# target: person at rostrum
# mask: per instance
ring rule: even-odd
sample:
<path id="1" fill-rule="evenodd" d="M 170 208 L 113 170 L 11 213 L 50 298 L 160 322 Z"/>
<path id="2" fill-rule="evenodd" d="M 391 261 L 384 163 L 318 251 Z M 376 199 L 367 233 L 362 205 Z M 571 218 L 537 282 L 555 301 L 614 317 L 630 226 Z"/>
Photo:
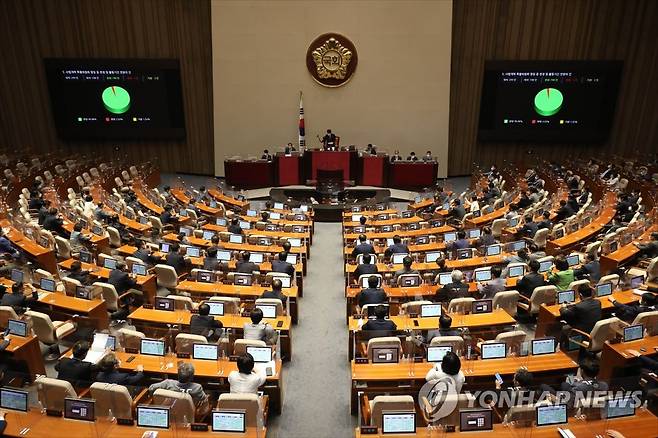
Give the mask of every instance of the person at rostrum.
<path id="1" fill-rule="evenodd" d="M 237 362 L 238 370 L 230 372 L 228 379 L 230 386 L 230 393 L 237 394 L 257 394 L 260 386 L 264 384 L 267 378 L 265 369 L 261 367 L 254 369 L 254 359 L 250 354 L 246 353 L 238 357 Z"/>
<path id="2" fill-rule="evenodd" d="M 72 357 L 63 357 L 55 366 L 55 370 L 58 371 L 57 379 L 70 381 L 74 387 L 89 387 L 93 381 L 92 375 L 96 370 L 95 365 L 89 362 L 84 361 L 90 347 L 88 341 L 77 341 L 72 348 Z"/>
<path id="3" fill-rule="evenodd" d="M 278 257 L 272 261 L 272 272 L 284 273 L 289 275 L 292 279 L 295 272 L 295 268 L 292 264 L 287 262 L 287 258 L 288 254 L 283 251 L 278 254 Z"/>
<path id="4" fill-rule="evenodd" d="M 282 292 L 282 281 L 275 278 L 272 282 L 272 289 L 263 292 L 260 298 L 269 298 L 276 299 L 280 299 L 285 310 L 288 297 Z"/>
<path id="5" fill-rule="evenodd" d="M 205 336 L 209 340 L 215 341 L 220 337 L 223 326 L 222 322 L 209 315 L 210 311 L 210 306 L 203 302 L 198 308 L 198 314 L 191 315 L 190 324 L 190 333 L 192 334 Z"/>
<path id="6" fill-rule="evenodd" d="M 362 290 L 358 293 L 357 298 L 358 307 L 362 308 L 368 304 L 383 304 L 388 302 L 388 298 L 386 293 L 383 289 L 378 287 L 379 277 L 373 275 L 368 278 L 368 288 Z"/>
<path id="7" fill-rule="evenodd" d="M 359 241 L 357 245 L 353 248 L 352 255 L 355 259 L 359 254 L 375 254 L 375 249 L 371 243 L 367 242 L 367 238 L 365 234 L 360 234 L 358 239 Z"/>
<path id="8" fill-rule="evenodd" d="M 357 266 L 354 272 L 354 279 L 357 280 L 363 275 L 376 274 L 378 273 L 378 268 L 376 264 L 371 262 L 373 256 L 370 254 L 364 254 L 362 258 L 362 263 Z"/>
<path id="9" fill-rule="evenodd" d="M 445 285 L 437 291 L 436 301 L 448 304 L 453 299 L 467 297 L 469 293 L 468 294 L 469 285 L 463 282 L 463 273 L 459 270 L 453 270 L 451 275 L 452 279 L 452 282 Z"/>
<path id="10" fill-rule="evenodd" d="M 458 356 L 451 351 L 446 353 L 441 362 L 434 365 L 428 372 L 425 378 L 427 382 L 434 381 L 443 381 L 454 388 L 456 393 L 460 393 L 465 380 L 465 376 L 461 371 L 461 362 Z"/>
<path id="11" fill-rule="evenodd" d="M 322 141 L 325 150 L 334 150 L 336 147 L 336 134 L 332 133 L 331 129 L 327 129 L 326 133 L 323 138 Z"/>
<path id="12" fill-rule="evenodd" d="M 143 365 L 138 365 L 136 368 L 136 372 L 123 372 L 119 371 L 119 361 L 113 352 L 108 353 L 99 361 L 98 366 L 99 371 L 95 380 L 99 382 L 123 385 L 136 385 L 144 378 L 143 369 Z"/>

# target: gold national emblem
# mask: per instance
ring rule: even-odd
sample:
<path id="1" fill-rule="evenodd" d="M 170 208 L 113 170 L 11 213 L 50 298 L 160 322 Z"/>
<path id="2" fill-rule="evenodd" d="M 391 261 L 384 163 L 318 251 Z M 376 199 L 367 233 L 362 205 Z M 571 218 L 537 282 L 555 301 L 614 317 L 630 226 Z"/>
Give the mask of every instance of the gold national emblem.
<path id="1" fill-rule="evenodd" d="M 341 35 L 331 33 L 320 36 L 313 41 L 309 47 L 307 53 L 307 67 L 310 73 L 316 81 L 325 86 L 332 87 L 337 87 L 342 85 L 348 81 L 355 70 L 357 62 L 357 57 L 356 50 L 351 41 Z"/>

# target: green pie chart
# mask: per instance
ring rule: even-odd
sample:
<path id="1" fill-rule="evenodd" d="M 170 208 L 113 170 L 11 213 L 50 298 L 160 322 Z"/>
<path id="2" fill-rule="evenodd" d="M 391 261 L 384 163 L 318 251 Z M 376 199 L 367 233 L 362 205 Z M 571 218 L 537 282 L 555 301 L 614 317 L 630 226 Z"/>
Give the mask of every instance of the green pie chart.
<path id="1" fill-rule="evenodd" d="M 130 96 L 127 90 L 119 86 L 110 86 L 105 89 L 102 94 L 102 98 L 105 109 L 110 112 L 116 114 L 124 114 L 130 107 Z"/>
<path id="2" fill-rule="evenodd" d="M 540 115 L 548 117 L 553 115 L 560 111 L 563 101 L 563 96 L 561 92 L 554 88 L 545 88 L 537 93 L 534 99 L 534 110 Z"/>

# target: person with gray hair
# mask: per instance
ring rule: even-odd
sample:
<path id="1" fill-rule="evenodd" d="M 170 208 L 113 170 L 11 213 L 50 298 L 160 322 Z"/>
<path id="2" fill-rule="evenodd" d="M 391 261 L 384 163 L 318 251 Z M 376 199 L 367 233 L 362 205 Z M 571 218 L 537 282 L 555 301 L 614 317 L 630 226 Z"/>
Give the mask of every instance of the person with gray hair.
<path id="1" fill-rule="evenodd" d="M 436 297 L 436 301 L 447 304 L 454 298 L 461 298 L 469 296 L 469 285 L 463 282 L 463 273 L 459 270 L 453 270 L 451 276 L 452 282 L 445 285 L 441 288 L 437 290 Z"/>
<path id="2" fill-rule="evenodd" d="M 172 379 L 166 379 L 158 383 L 152 384 L 149 388 L 150 396 L 158 389 L 163 389 L 172 391 L 189 393 L 196 406 L 199 406 L 209 398 L 200 384 L 193 382 L 195 371 L 193 364 L 185 362 L 178 365 L 178 380 Z"/>

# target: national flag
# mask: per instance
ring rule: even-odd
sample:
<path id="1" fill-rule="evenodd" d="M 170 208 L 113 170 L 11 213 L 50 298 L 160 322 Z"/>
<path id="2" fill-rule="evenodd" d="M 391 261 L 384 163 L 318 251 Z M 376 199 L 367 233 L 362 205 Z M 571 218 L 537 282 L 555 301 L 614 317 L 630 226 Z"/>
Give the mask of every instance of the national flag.
<path id="1" fill-rule="evenodd" d="M 298 140 L 299 144 L 299 151 L 303 150 L 305 147 L 305 134 L 304 113 L 302 96 L 302 92 L 300 91 L 299 114 L 299 136 Z"/>

